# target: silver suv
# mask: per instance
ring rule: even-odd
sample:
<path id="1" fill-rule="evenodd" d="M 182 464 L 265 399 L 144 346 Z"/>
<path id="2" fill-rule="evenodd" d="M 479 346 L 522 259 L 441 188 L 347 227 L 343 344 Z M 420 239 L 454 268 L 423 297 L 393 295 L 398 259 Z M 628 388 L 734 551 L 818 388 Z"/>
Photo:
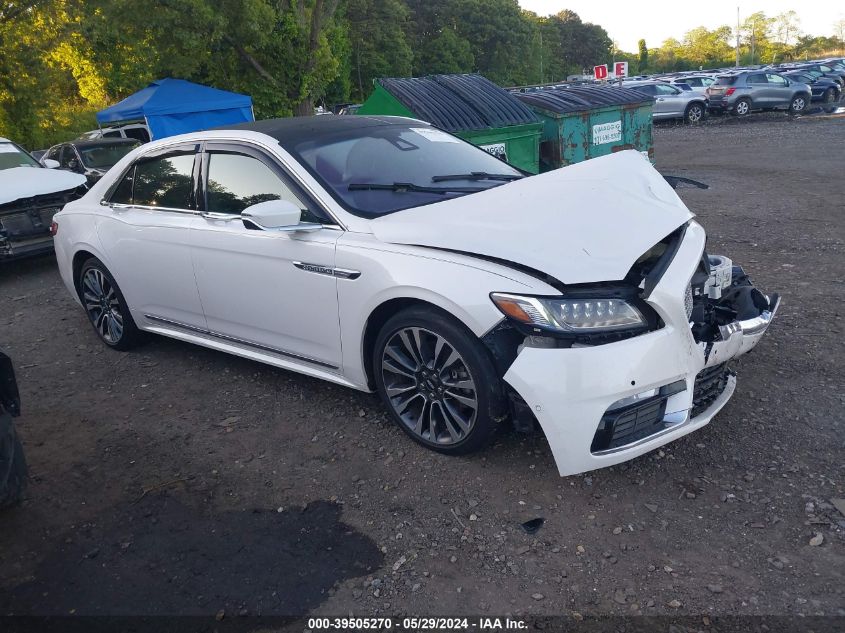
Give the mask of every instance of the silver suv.
<path id="1" fill-rule="evenodd" d="M 755 109 L 787 109 L 793 113 L 801 112 L 810 104 L 812 91 L 807 84 L 792 81 L 778 74 L 764 71 L 746 71 L 736 73 L 719 75 L 714 83 L 705 91 L 708 97 L 710 110 L 731 112 L 743 116 Z"/>
<path id="2" fill-rule="evenodd" d="M 674 119 L 682 119 L 690 123 L 699 123 L 707 114 L 707 98 L 703 95 L 687 90 L 682 90 L 663 81 L 635 81 L 623 83 L 623 87 L 633 89 L 646 94 L 654 98 L 653 113 L 653 120 Z"/>

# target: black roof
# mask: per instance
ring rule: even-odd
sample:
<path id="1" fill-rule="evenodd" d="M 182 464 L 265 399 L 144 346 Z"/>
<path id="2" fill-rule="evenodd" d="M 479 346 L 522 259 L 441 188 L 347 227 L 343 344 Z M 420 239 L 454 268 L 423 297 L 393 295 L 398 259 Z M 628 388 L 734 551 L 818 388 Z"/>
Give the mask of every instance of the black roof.
<path id="1" fill-rule="evenodd" d="M 468 74 L 438 75 L 416 78 L 385 78 L 376 80 L 379 84 L 419 118 L 447 131 L 477 130 L 512 126 L 538 122 L 536 115 L 512 95 L 480 75 Z"/>
<path id="2" fill-rule="evenodd" d="M 317 115 L 309 116 L 268 119 L 231 125 L 221 126 L 213 129 L 228 130 L 249 130 L 265 134 L 274 138 L 284 147 L 291 147 L 303 141 L 312 139 L 317 135 L 329 135 L 347 130 L 390 125 L 403 126 L 407 127 L 413 125 L 420 126 L 420 122 L 410 118 L 389 116 L 359 115 Z"/>
<path id="3" fill-rule="evenodd" d="M 73 145 L 80 148 L 113 145 L 134 144 L 140 143 L 139 139 L 127 138 L 96 138 L 94 139 L 79 139 L 65 142 L 65 144 Z"/>
<path id="4" fill-rule="evenodd" d="M 516 93 L 516 97 L 526 104 L 559 114 L 590 110 L 613 105 L 620 105 L 637 104 L 652 101 L 651 97 L 633 88 L 624 88 L 604 86 L 580 86 L 559 88 L 523 93 Z"/>

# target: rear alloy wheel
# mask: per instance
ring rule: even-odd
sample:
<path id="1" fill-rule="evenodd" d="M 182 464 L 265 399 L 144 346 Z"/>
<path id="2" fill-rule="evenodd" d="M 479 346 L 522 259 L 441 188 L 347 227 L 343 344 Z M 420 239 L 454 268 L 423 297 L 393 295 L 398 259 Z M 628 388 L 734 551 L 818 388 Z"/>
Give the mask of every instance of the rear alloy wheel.
<path id="1" fill-rule="evenodd" d="M 734 108 L 735 114 L 739 116 L 745 116 L 750 112 L 751 108 L 751 104 L 750 100 L 744 98 L 739 100 L 738 100 Z"/>
<path id="2" fill-rule="evenodd" d="M 410 308 L 397 314 L 386 323 L 376 341 L 373 358 L 377 390 L 397 425 L 417 442 L 440 453 L 464 454 L 478 449 L 488 442 L 505 410 L 501 383 L 486 348 L 466 327 L 444 314 L 425 308 Z"/>
<path id="3" fill-rule="evenodd" d="M 802 112 L 807 106 L 807 98 L 803 95 L 796 95 L 793 99 L 790 105 L 790 113 L 796 114 Z"/>
<path id="4" fill-rule="evenodd" d="M 698 123 L 702 121 L 705 115 L 705 110 L 703 105 L 698 103 L 693 103 L 687 107 L 684 118 L 687 123 L 692 124 Z"/>
<path id="5" fill-rule="evenodd" d="M 127 350 L 133 347 L 139 342 L 141 334 L 133 320 L 123 296 L 112 276 L 98 259 L 92 257 L 84 263 L 80 272 L 78 287 L 81 301 L 88 317 L 100 339 L 111 348 L 119 350 Z"/>

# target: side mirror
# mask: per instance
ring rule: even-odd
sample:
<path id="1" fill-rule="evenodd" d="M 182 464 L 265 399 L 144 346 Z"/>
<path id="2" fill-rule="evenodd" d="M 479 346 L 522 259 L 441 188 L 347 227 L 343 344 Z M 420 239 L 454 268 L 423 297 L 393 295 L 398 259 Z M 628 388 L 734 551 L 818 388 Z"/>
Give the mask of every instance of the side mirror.
<path id="1" fill-rule="evenodd" d="M 55 169 L 60 167 L 60 163 L 53 159 L 46 158 L 42 160 L 42 164 L 47 168 L 51 169 Z"/>
<path id="2" fill-rule="evenodd" d="M 280 200 L 270 200 L 246 207 L 241 213 L 241 218 L 246 226 L 252 226 L 261 230 L 289 232 L 318 230 L 322 228 L 322 224 L 312 223 L 300 223 L 302 210 L 290 201 Z"/>

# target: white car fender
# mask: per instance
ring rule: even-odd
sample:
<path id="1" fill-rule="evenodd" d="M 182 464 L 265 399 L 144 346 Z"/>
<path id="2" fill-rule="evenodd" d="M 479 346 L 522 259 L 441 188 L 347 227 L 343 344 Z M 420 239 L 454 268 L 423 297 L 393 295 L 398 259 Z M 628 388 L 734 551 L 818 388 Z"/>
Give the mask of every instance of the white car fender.
<path id="1" fill-rule="evenodd" d="M 99 216 L 94 222 L 88 221 L 91 216 L 98 216 L 99 214 L 72 212 L 75 206 L 82 206 L 78 200 L 65 206 L 65 208 L 53 217 L 58 226 L 58 230 L 54 238 L 54 246 L 60 274 L 63 282 L 76 301 L 80 303 L 75 284 L 73 269 L 73 261 L 77 253 L 84 251 L 89 253 L 104 263 L 107 268 L 111 271 L 109 260 L 102 247 L 97 230 L 99 222 Z"/>
<path id="2" fill-rule="evenodd" d="M 498 291 L 537 294 L 558 294 L 554 288 L 537 279 L 519 271 L 469 256 L 420 247 L 384 245 L 368 234 L 347 233 L 338 241 L 336 265 L 339 269 L 350 270 L 361 273 L 356 279 L 338 279 L 338 298 L 344 375 L 368 390 L 365 366 L 365 334 L 370 317 L 377 308 L 394 299 L 414 299 L 434 305 L 458 319 L 480 338 L 504 318 L 489 298 L 490 292 Z M 373 251 L 378 251 L 378 257 L 373 257 Z"/>

